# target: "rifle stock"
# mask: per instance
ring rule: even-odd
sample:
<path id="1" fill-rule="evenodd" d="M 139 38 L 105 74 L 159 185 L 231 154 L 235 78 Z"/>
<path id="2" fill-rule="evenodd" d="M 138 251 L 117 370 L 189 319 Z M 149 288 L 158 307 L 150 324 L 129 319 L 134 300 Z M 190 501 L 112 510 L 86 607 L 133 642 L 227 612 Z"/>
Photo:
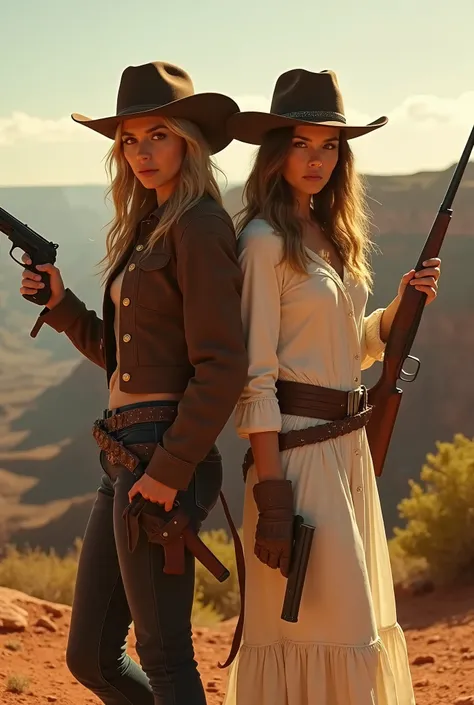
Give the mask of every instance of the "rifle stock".
<path id="1" fill-rule="evenodd" d="M 414 381 L 418 372 L 410 375 L 403 371 L 403 364 L 408 357 L 420 324 L 426 301 L 426 294 L 409 285 L 405 289 L 392 324 L 386 346 L 381 376 L 376 384 L 368 390 L 368 399 L 373 408 L 366 430 L 376 476 L 381 476 L 402 398 L 402 390 L 397 387 L 398 378 L 404 381 Z M 474 145 L 474 126 L 449 184 L 447 191 L 415 267 L 416 272 L 423 269 L 423 262 L 439 255 L 452 215 L 452 204 Z M 406 377 L 401 377 L 402 372 Z"/>
<path id="2" fill-rule="evenodd" d="M 402 398 L 403 390 L 395 386 L 391 389 L 387 389 L 382 386 L 375 385 L 369 392 L 368 397 L 369 404 L 379 409 L 383 404 L 384 414 L 375 414 L 375 420 L 371 424 L 373 413 L 366 428 L 369 446 L 371 450 L 375 475 L 380 476 L 382 472 Z"/>

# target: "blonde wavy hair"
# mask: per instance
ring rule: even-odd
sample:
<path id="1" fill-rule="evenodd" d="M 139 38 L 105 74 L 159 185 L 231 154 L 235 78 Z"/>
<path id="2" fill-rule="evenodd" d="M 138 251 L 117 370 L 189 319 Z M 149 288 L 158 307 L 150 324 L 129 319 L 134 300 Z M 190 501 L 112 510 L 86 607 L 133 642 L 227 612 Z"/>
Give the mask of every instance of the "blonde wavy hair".
<path id="1" fill-rule="evenodd" d="M 269 131 L 258 150 L 253 167 L 244 188 L 244 208 L 236 215 L 236 228 L 238 235 L 251 220 L 258 217 L 266 220 L 283 239 L 284 245 L 283 261 L 287 262 L 297 271 L 306 274 L 309 257 L 303 245 L 302 226 L 296 215 L 294 197 L 291 188 L 282 175 L 283 168 L 293 137 L 293 127 L 285 127 Z M 365 198 L 365 189 L 362 179 L 355 171 L 353 154 L 342 129 L 339 140 L 339 159 L 329 181 L 322 191 L 312 197 L 312 215 L 325 234 L 334 244 L 347 270 L 360 282 L 364 282 L 371 292 L 373 275 L 369 262 L 369 253 L 374 247 L 369 238 L 369 215 Z"/>
<path id="2" fill-rule="evenodd" d="M 104 279 L 111 272 L 133 240 L 138 223 L 156 207 L 156 194 L 154 190 L 145 188 L 134 175 L 124 155 L 120 125 L 117 131 L 114 142 L 106 158 L 106 169 L 111 183 L 105 195 L 111 198 L 115 209 L 115 216 L 109 224 L 109 229 L 106 236 L 106 254 L 98 263 Z M 220 171 L 211 159 L 210 149 L 199 128 L 192 122 L 182 119 L 173 119 L 161 117 L 160 119 L 172 133 L 184 139 L 186 143 L 185 155 L 181 166 L 180 177 L 177 187 L 168 200 L 159 224 L 149 237 L 145 252 L 149 251 L 156 243 L 182 215 L 196 204 L 206 193 L 222 206 L 222 198 L 214 171 Z"/>

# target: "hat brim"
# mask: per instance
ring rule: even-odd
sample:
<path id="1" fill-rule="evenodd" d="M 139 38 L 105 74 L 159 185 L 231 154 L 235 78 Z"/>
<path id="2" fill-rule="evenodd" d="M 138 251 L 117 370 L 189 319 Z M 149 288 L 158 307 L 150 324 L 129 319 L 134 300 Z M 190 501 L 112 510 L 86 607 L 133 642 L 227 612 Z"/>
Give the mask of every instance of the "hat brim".
<path id="1" fill-rule="evenodd" d="M 240 112 L 230 116 L 227 125 L 227 131 L 230 137 L 239 141 L 257 145 L 261 144 L 265 135 L 271 130 L 279 128 L 299 125 L 335 127 L 340 128 L 344 133 L 347 139 L 357 138 L 382 127 L 388 122 L 388 117 L 383 116 L 366 125 L 348 125 L 338 121 L 312 121 L 286 117 L 271 113 L 255 112 Z"/>
<path id="2" fill-rule="evenodd" d="M 118 125 L 124 120 L 141 117 L 162 116 L 170 118 L 185 119 L 192 121 L 199 127 L 209 145 L 212 155 L 222 151 L 233 139 L 229 134 L 226 128 L 227 121 L 233 114 L 239 111 L 237 103 L 229 97 L 218 93 L 203 93 L 192 95 L 169 103 L 165 105 L 98 119 L 93 119 L 75 112 L 71 116 L 74 121 L 99 133 L 110 139 L 114 139 Z"/>

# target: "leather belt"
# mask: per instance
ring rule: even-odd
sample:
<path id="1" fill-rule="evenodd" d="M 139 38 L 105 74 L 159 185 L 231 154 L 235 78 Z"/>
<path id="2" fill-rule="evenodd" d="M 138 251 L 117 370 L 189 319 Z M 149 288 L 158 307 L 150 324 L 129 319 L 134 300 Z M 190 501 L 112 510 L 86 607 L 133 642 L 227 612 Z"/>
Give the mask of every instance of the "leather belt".
<path id="1" fill-rule="evenodd" d="M 278 380 L 276 384 L 278 401 L 281 413 L 331 421 L 341 420 L 354 415 L 364 410 L 367 406 L 367 389 L 362 385 L 353 390 L 347 391 L 338 390 L 315 385 L 283 380 Z"/>
<path id="2" fill-rule="evenodd" d="M 372 410 L 368 405 L 368 394 L 364 385 L 348 392 L 314 385 L 283 380 L 278 380 L 276 384 L 278 401 L 281 413 L 285 414 L 325 420 L 329 423 L 298 430 L 278 434 L 279 451 L 282 451 L 306 445 L 318 443 L 347 434 L 366 426 L 369 420 Z M 245 481 L 248 470 L 254 462 L 252 449 L 249 448 L 244 458 L 242 467 Z"/>
<path id="3" fill-rule="evenodd" d="M 345 435 L 366 426 L 370 418 L 372 411 L 372 407 L 368 407 L 357 414 L 325 424 L 287 432 L 278 434 L 279 452 L 286 450 L 322 442 Z M 245 481 L 249 468 L 253 465 L 254 461 L 252 449 L 250 447 L 245 455 L 242 467 Z"/>
<path id="4" fill-rule="evenodd" d="M 131 409 L 116 413 L 105 409 L 101 423 L 103 428 L 109 432 L 120 430 L 139 423 L 162 422 L 171 422 L 175 420 L 177 415 L 177 406 L 147 406 Z"/>

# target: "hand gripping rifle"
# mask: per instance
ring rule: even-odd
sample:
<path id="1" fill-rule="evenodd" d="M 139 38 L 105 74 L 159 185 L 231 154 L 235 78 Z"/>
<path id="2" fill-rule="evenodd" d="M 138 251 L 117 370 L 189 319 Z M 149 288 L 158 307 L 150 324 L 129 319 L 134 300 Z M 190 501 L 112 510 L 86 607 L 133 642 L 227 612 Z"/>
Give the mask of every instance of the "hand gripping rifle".
<path id="1" fill-rule="evenodd" d="M 426 294 L 417 290 L 412 286 L 406 286 L 392 324 L 385 351 L 382 373 L 378 381 L 368 392 L 368 400 L 373 410 L 366 429 L 376 477 L 381 475 L 401 401 L 403 390 L 397 387 L 397 379 L 407 382 L 414 381 L 419 371 L 420 361 L 409 354 L 420 323 L 426 300 Z M 474 145 L 474 126 L 453 175 L 445 196 L 415 268 L 416 272 L 423 269 L 423 261 L 438 256 L 451 219 L 453 202 Z M 403 364 L 408 357 L 418 363 L 414 373 L 408 373 L 403 370 Z"/>
<path id="2" fill-rule="evenodd" d="M 11 258 L 18 264 L 26 269 L 41 275 L 41 279 L 44 284 L 44 288 L 40 289 L 33 295 L 23 295 L 23 298 L 39 305 L 44 306 L 51 297 L 50 276 L 47 272 L 37 272 L 36 265 L 49 263 L 54 264 L 56 260 L 57 244 L 48 241 L 25 224 L 21 222 L 4 209 L 0 208 L 0 231 L 7 235 L 12 243 L 12 246 L 9 253 Z M 12 253 L 18 248 L 22 250 L 31 258 L 31 265 L 27 265 L 16 259 Z"/>

